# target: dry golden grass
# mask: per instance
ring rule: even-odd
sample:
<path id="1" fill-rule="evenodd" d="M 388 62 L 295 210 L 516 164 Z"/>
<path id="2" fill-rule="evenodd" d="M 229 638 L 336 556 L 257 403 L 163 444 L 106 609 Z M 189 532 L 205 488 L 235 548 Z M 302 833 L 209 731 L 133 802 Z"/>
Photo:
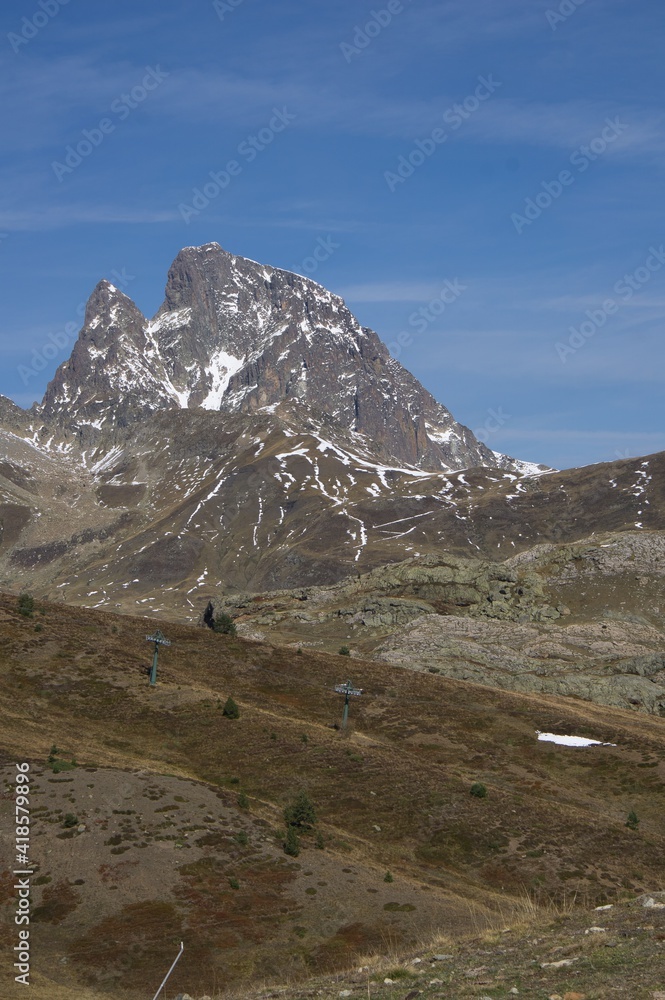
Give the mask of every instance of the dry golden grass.
<path id="1" fill-rule="evenodd" d="M 239 855 L 232 863 L 246 866 L 246 890 L 230 894 L 225 876 L 201 885 L 184 872 L 173 892 L 137 873 L 133 901 L 168 901 L 188 943 L 177 988 L 199 996 L 216 988 L 223 968 L 225 988 L 248 991 L 257 982 L 284 979 L 296 985 L 304 975 L 383 962 L 400 964 L 412 952 L 480 938 L 490 947 L 508 926 L 521 933 L 545 920 L 563 918 L 580 904 L 593 905 L 662 884 L 665 868 L 662 814 L 665 785 L 665 721 L 570 700 L 520 695 L 334 656 L 280 649 L 174 624 L 161 626 L 174 644 L 162 656 L 158 689 L 150 691 L 144 671 L 150 660 L 148 621 L 49 604 L 31 620 L 17 614 L 15 597 L 0 598 L 0 764 L 25 759 L 42 768 L 53 743 L 116 780 L 142 772 L 158 783 L 166 774 L 219 792 L 225 808 L 248 820 L 250 832 L 280 856 L 281 812 L 296 790 L 304 787 L 316 805 L 326 850 L 319 852 L 307 838 L 293 885 L 278 888 L 272 859 Z M 51 931 L 43 924 L 35 933 L 42 956 L 52 949 L 54 976 L 77 975 L 75 1000 L 97 1000 L 103 968 L 88 961 L 64 970 L 58 966 L 76 911 Z M 144 952 L 119 984 L 107 983 L 104 996 L 142 997 L 162 966 Z M 366 693 L 352 704 L 352 726 L 345 737 L 330 726 L 340 717 L 341 701 L 331 690 L 349 671 Z M 581 752 L 536 742 L 535 729 L 577 733 L 617 744 Z M 87 915 L 75 938 L 90 941 L 104 922 L 123 912 L 128 936 L 139 929 L 138 911 L 118 907 Z M 316 879 L 333 887 L 346 908 L 333 920 Z M 241 707 L 240 720 L 225 720 L 219 707 L 230 693 Z M 487 800 L 470 797 L 468 788 L 478 779 L 490 790 Z M 639 831 L 627 830 L 624 818 L 633 807 L 641 819 Z M 306 897 L 304 873 L 310 869 L 318 896 Z M 249 798 L 249 814 L 236 808 L 239 789 Z M 393 871 L 395 886 L 382 882 L 385 870 Z M 214 858 L 221 847 L 210 844 L 203 854 Z M 84 903 L 94 886 L 87 884 L 80 890 Z M 63 851 L 70 841 L 53 841 L 54 848 Z M 293 920 L 305 934 L 293 937 Z"/>

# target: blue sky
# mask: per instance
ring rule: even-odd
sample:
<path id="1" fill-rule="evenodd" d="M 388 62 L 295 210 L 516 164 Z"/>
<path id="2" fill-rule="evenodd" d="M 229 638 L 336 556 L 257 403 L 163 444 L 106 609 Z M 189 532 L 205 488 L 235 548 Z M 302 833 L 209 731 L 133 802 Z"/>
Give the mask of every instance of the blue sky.
<path id="1" fill-rule="evenodd" d="M 41 397 L 47 381 L 69 353 L 83 303 L 101 276 L 118 284 L 151 316 L 161 303 L 167 269 L 180 247 L 216 241 L 232 252 L 308 274 L 345 298 L 360 320 L 373 328 L 429 390 L 493 448 L 564 468 L 665 449 L 662 396 L 665 302 L 665 215 L 662 191 L 665 34 L 661 2 L 614 0 L 380 0 L 367 4 L 342 0 L 201 0 L 195 3 L 136 0 L 93 5 L 74 0 L 19 0 L 1 9 L 0 55 L 3 156 L 0 166 L 0 260 L 1 264 L 0 391 L 25 406 Z"/>

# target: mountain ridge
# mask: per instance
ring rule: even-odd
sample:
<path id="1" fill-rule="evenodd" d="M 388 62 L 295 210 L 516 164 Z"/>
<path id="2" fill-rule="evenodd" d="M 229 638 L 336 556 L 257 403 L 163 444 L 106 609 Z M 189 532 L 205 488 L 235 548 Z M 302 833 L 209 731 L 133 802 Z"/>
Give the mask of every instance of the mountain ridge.
<path id="1" fill-rule="evenodd" d="M 339 423 L 341 432 L 364 437 L 380 460 L 432 471 L 475 467 L 517 467 L 516 460 L 491 452 L 390 355 L 374 331 L 361 325 L 341 299 L 311 279 L 230 254 L 215 243 L 182 249 L 169 269 L 164 301 L 152 319 L 147 319 L 129 297 L 106 280 L 99 281 L 87 303 L 83 327 L 69 359 L 60 365 L 41 402 L 30 411 L 39 423 L 38 439 L 43 441 L 55 430 L 66 447 L 77 445 L 86 454 L 106 439 L 114 445 L 138 421 L 162 409 L 205 409 L 249 415 L 291 399 L 324 412 Z"/>

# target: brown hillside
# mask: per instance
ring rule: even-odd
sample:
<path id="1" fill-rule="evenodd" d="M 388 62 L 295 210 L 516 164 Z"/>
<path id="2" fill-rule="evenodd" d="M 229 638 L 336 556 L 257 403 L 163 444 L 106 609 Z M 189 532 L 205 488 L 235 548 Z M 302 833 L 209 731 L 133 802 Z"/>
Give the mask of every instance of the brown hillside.
<path id="1" fill-rule="evenodd" d="M 162 627 L 174 644 L 163 652 L 158 687 L 150 690 L 145 672 L 152 651 L 145 638 L 151 621 L 59 605 L 38 604 L 32 617 L 20 616 L 14 595 L 0 598 L 0 747 L 3 776 L 2 828 L 11 837 L 15 762 L 31 763 L 33 889 L 33 996 L 57 998 L 144 997 L 156 989 L 182 938 L 186 952 L 168 988 L 198 996 L 236 985 L 300 978 L 344 967 L 365 952 L 412 947 L 435 932 L 459 936 L 511 911 L 526 890 L 539 902 L 577 898 L 593 906 L 663 885 L 664 862 L 665 720 L 550 696 L 517 694 L 342 656 L 295 651 L 166 622 Z M 318 811 L 315 830 L 303 834 L 299 857 L 285 855 L 282 809 L 303 789 Z M 14 941 L 12 877 L 1 874 L 3 982 L 12 984 L 7 959 Z M 351 704 L 351 729 L 345 736 L 332 726 L 341 717 L 341 698 L 331 690 L 349 673 L 365 693 Z M 617 745 L 577 749 L 536 741 L 536 730 L 581 735 Z M 230 695 L 240 706 L 240 719 L 225 718 L 221 707 Z M 486 785 L 487 798 L 469 795 L 474 781 Z M 633 808 L 640 820 L 637 831 L 624 825 Z M 64 825 L 70 812 L 78 825 Z"/>

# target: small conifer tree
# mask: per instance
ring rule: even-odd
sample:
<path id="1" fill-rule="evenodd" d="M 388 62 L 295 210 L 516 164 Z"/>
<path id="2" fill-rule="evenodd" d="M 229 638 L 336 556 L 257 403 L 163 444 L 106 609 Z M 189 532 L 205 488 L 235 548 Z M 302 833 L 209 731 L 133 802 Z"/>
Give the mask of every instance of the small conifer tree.
<path id="1" fill-rule="evenodd" d="M 305 830 L 309 830 L 316 822 L 316 815 L 314 807 L 306 792 L 301 791 L 293 802 L 284 809 L 284 818 L 287 824 L 294 827 Z"/>
<path id="2" fill-rule="evenodd" d="M 485 798 L 488 794 L 487 789 L 482 783 L 476 782 L 471 786 L 470 790 L 470 794 L 475 797 L 481 798 Z"/>
<path id="3" fill-rule="evenodd" d="M 33 617 L 35 604 L 34 599 L 29 593 L 22 593 L 18 599 L 18 609 L 20 614 L 26 617 Z"/>
<path id="4" fill-rule="evenodd" d="M 287 828 L 286 837 L 284 843 L 284 852 L 288 855 L 296 857 L 300 854 L 300 846 L 298 837 L 294 826 L 290 825 Z"/>
<path id="5" fill-rule="evenodd" d="M 640 821 L 635 811 L 631 810 L 627 818 L 625 826 L 632 830 L 637 830 L 639 825 Z"/>
<path id="6" fill-rule="evenodd" d="M 237 630 L 232 618 L 227 613 L 221 612 L 215 616 L 213 628 L 215 632 L 234 636 L 237 634 Z"/>
<path id="7" fill-rule="evenodd" d="M 226 718 L 233 719 L 238 719 L 240 715 L 240 711 L 236 702 L 229 696 L 223 708 L 223 714 Z"/>

